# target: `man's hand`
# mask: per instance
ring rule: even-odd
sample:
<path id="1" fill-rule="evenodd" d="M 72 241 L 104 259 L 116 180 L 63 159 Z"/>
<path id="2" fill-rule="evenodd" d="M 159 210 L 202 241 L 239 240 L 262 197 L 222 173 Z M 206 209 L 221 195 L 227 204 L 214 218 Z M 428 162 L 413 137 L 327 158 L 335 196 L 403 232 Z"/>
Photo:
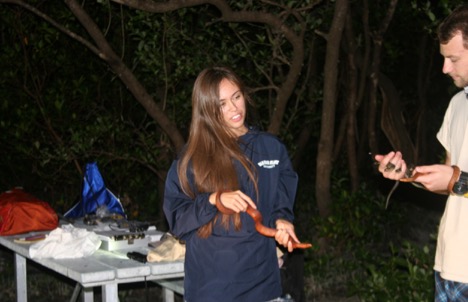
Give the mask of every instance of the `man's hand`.
<path id="1" fill-rule="evenodd" d="M 447 189 L 450 180 L 454 172 L 454 168 L 452 166 L 440 164 L 435 165 L 421 166 L 416 167 L 414 171 L 422 174 L 417 177 L 416 181 L 422 184 L 428 190 L 432 192 L 441 193 L 450 193 Z"/>
<path id="2" fill-rule="evenodd" d="M 385 155 L 375 155 L 374 159 L 379 163 L 378 169 L 384 177 L 389 179 L 398 180 L 404 177 L 406 172 L 407 168 L 406 162 L 403 160 L 401 152 L 398 151 L 396 152 L 393 151 Z"/>

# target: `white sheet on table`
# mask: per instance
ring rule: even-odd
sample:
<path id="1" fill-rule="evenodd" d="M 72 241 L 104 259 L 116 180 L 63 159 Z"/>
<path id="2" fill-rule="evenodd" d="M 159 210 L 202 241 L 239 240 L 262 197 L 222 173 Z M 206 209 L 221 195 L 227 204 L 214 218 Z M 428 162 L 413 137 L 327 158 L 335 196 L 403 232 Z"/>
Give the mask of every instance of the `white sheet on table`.
<path id="1" fill-rule="evenodd" d="M 30 246 L 29 253 L 31 258 L 52 258 L 56 259 L 75 258 L 79 258 L 92 255 L 101 246 L 101 241 L 95 233 L 82 228 L 76 228 L 70 224 L 57 228 L 51 232 L 47 236 L 44 240 L 33 244 Z"/>

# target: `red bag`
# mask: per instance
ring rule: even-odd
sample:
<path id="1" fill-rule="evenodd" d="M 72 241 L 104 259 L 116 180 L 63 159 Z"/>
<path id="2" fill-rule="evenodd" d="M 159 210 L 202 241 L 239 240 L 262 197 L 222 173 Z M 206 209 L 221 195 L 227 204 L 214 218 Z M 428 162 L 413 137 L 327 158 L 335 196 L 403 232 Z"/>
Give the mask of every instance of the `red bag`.
<path id="1" fill-rule="evenodd" d="M 58 216 L 48 203 L 38 199 L 30 194 L 26 193 L 20 188 L 15 188 L 0 194 L 0 235 L 12 235 L 36 231 L 52 230 L 58 227 Z"/>

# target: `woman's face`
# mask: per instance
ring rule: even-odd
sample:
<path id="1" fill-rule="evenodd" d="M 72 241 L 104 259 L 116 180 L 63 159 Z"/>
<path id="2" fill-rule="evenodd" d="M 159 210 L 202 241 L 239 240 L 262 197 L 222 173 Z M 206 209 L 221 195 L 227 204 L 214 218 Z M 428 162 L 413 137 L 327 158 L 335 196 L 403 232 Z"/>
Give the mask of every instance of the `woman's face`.
<path id="1" fill-rule="evenodd" d="M 219 89 L 220 107 L 226 127 L 238 137 L 246 133 L 247 129 L 244 123 L 245 119 L 246 109 L 244 96 L 237 85 L 226 79 L 223 79 L 220 84 Z"/>

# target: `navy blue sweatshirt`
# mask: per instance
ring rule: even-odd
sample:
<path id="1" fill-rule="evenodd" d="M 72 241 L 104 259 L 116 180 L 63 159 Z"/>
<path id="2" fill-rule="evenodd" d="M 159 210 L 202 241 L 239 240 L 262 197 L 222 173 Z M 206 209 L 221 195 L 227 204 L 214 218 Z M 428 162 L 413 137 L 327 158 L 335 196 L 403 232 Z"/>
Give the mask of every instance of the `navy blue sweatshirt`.
<path id="1" fill-rule="evenodd" d="M 188 302 L 227 302 L 231 301 L 254 302 L 266 301 L 279 297 L 282 293 L 275 240 L 261 235 L 255 230 L 254 221 L 247 213 L 241 213 L 242 228 L 238 232 L 233 228 L 227 230 L 219 224 L 214 225 L 212 234 L 206 239 L 200 238 L 196 233 L 197 229 L 212 220 L 218 213 L 217 208 L 209 203 L 209 196 L 214 192 L 200 193 L 193 200 L 182 192 L 177 172 L 177 161 L 174 161 L 168 173 L 165 187 L 164 210 L 170 229 L 173 234 L 186 241 L 185 274 L 185 294 L 184 299 Z M 239 138 L 239 144 L 246 155 L 256 167 L 258 177 L 259 201 L 256 200 L 256 193 L 244 169 L 238 164 L 240 189 L 255 202 L 263 217 L 263 224 L 275 229 L 275 221 L 280 218 L 293 222 L 293 207 L 298 179 L 297 175 L 293 169 L 285 146 L 274 136 L 263 132 L 249 130 L 249 132 Z M 189 180 L 194 176 L 189 173 Z"/>

